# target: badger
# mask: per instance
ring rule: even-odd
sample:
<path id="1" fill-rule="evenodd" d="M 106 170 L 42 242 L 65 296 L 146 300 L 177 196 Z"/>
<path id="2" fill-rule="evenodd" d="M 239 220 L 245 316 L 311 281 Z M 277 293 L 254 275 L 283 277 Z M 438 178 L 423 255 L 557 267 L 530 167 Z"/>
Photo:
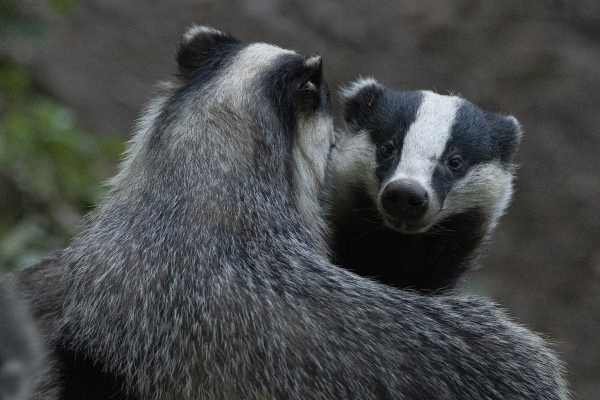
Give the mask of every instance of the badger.
<path id="1" fill-rule="evenodd" d="M 0 400 L 24 400 L 28 398 L 37 382 L 44 355 L 44 351 L 41 339 L 25 305 L 16 300 L 11 285 L 3 281 L 0 285 Z"/>
<path id="2" fill-rule="evenodd" d="M 471 297 L 428 297 L 401 291 L 372 281 L 330 263 L 326 242 L 326 224 L 318 196 L 324 185 L 328 153 L 334 137 L 330 98 L 320 55 L 306 56 L 265 43 L 246 44 L 212 28 L 194 26 L 184 34 L 177 55 L 178 73 L 146 110 L 107 198 L 87 216 L 71 245 L 45 262 L 19 274 L 22 295 L 31 301 L 56 361 L 54 383 L 61 391 L 57 398 L 38 388 L 36 399 L 377 399 L 567 399 L 561 363 L 540 337 L 511 321 L 507 314 L 488 301 Z"/>
<path id="3" fill-rule="evenodd" d="M 395 91 L 380 84 L 372 78 L 366 78 L 349 85 L 341 93 L 344 109 L 345 129 L 333 149 L 329 169 L 329 204 L 334 262 L 361 275 L 373 277 L 384 283 L 427 293 L 440 293 L 454 288 L 468 270 L 472 269 L 482 244 L 487 240 L 511 200 L 515 167 L 512 162 L 523 134 L 516 118 L 482 110 L 463 98 L 424 91 Z"/>

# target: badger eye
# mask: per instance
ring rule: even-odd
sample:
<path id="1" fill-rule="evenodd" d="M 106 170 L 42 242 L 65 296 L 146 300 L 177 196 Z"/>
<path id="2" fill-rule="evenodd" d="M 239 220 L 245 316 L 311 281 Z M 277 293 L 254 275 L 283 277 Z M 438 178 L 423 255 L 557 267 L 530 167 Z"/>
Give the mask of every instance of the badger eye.
<path id="1" fill-rule="evenodd" d="M 457 155 L 455 155 L 448 160 L 448 167 L 454 172 L 455 172 L 459 171 L 463 163 L 463 161 L 461 157 Z"/>
<path id="2" fill-rule="evenodd" d="M 394 152 L 395 148 L 395 144 L 391 141 L 382 145 L 379 150 L 380 154 L 383 158 L 388 158 L 392 156 Z"/>

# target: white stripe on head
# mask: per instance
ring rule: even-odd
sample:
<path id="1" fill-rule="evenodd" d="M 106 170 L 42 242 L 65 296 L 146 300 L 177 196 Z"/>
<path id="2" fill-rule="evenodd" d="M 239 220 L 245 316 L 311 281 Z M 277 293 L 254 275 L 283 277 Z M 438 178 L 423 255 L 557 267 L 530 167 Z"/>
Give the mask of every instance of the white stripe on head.
<path id="1" fill-rule="evenodd" d="M 399 163 L 393 177 L 389 180 L 408 178 L 418 181 L 425 188 L 431 188 L 431 179 L 435 167 L 445 148 L 451 133 L 457 112 L 463 100 L 457 97 L 440 95 L 429 91 L 422 91 L 423 97 L 414 122 L 409 128 L 406 134 Z"/>
<path id="2" fill-rule="evenodd" d="M 276 46 L 262 43 L 254 43 L 246 46 L 229 60 L 217 73 L 216 77 L 206 84 L 200 91 L 201 96 L 190 96 L 186 99 L 187 115 L 188 121 L 178 125 L 183 130 L 172 136 L 178 140 L 186 141 L 189 135 L 195 136 L 200 133 L 190 127 L 206 125 L 206 121 L 218 121 L 221 127 L 227 124 L 243 125 L 245 120 L 252 121 L 253 117 L 249 115 L 250 106 L 257 101 L 263 83 L 261 77 L 267 69 L 273 66 L 277 58 L 285 54 L 296 54 L 294 51 L 283 49 Z M 254 145 L 252 137 L 248 135 L 238 135 L 236 129 L 231 129 L 232 134 L 212 135 L 209 129 L 203 131 L 206 136 L 203 140 L 217 148 L 236 148 L 239 153 L 237 158 L 241 165 L 253 159 Z M 230 159 L 226 157 L 221 167 L 224 171 L 229 168 Z M 227 112 L 224 117 L 223 110 L 232 110 L 235 114 Z M 224 142 L 226 146 L 222 146 L 220 142 Z M 173 147 L 178 144 L 172 143 Z"/>

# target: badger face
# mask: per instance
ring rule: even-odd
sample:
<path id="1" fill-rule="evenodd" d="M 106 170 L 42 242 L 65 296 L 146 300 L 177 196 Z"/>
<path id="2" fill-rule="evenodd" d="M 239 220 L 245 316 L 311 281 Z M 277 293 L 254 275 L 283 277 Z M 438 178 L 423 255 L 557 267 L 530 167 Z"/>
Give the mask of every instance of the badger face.
<path id="1" fill-rule="evenodd" d="M 348 137 L 340 147 L 338 159 L 344 184 L 362 185 L 376 207 L 385 225 L 401 233 L 423 233 L 441 221 L 457 214 L 475 211 L 486 217 L 489 230 L 505 210 L 512 194 L 512 159 L 520 141 L 521 131 L 516 119 L 484 111 L 460 97 L 439 95 L 428 91 L 397 92 L 384 87 L 372 79 L 362 79 L 343 91 L 342 96 Z"/>

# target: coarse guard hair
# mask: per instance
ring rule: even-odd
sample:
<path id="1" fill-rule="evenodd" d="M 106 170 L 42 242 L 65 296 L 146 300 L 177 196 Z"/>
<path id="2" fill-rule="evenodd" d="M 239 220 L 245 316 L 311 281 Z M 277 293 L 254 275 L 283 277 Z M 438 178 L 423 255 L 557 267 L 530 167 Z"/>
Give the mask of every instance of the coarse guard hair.
<path id="1" fill-rule="evenodd" d="M 62 390 L 61 398 L 146 399 L 482 399 L 565 399 L 566 395 L 560 364 L 540 337 L 510 321 L 502 311 L 485 300 L 458 297 L 430 298 L 403 292 L 377 284 L 330 264 L 322 235 L 324 225 L 318 200 L 333 132 L 328 92 L 319 55 L 307 57 L 266 44 L 244 44 L 211 28 L 193 27 L 184 36 L 178 53 L 179 75 L 150 105 L 129 148 L 128 156 L 113 182 L 110 196 L 86 218 L 82 229 L 70 246 L 51 259 L 20 274 L 23 294 L 32 300 L 40 319 L 46 317 L 47 337 L 63 373 L 56 379 Z M 38 275 L 51 278 L 36 285 Z M 42 392 L 38 398 L 52 399 Z"/>

